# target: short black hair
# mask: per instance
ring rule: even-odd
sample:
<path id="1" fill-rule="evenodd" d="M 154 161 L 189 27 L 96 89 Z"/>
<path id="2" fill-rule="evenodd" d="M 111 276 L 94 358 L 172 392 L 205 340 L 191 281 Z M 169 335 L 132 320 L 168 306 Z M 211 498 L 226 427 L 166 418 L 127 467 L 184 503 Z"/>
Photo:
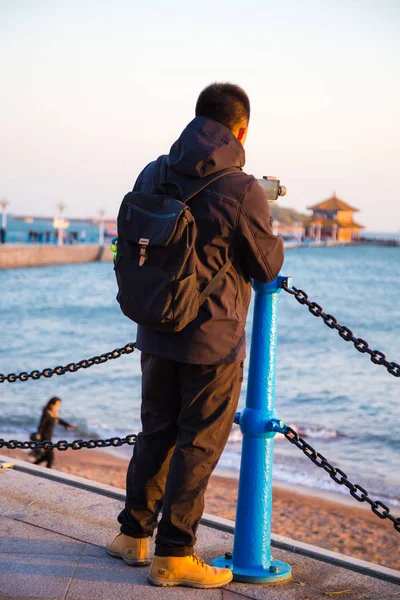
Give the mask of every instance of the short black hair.
<path id="1" fill-rule="evenodd" d="M 197 101 L 195 112 L 196 116 L 201 116 L 210 118 L 215 120 L 231 130 L 236 126 L 244 122 L 248 123 L 250 116 L 250 102 L 246 93 L 240 86 L 229 83 L 218 83 L 216 82 L 206 87 L 200 94 Z"/>

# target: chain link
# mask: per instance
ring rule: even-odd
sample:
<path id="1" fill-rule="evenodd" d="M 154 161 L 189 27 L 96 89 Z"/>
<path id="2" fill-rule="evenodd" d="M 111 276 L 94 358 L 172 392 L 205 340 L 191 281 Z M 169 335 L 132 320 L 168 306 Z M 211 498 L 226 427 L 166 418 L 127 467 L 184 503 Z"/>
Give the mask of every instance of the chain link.
<path id="1" fill-rule="evenodd" d="M 284 433 L 287 440 L 296 446 L 317 466 L 324 469 L 335 482 L 348 488 L 350 495 L 360 502 L 367 502 L 372 510 L 379 518 L 391 520 L 396 531 L 400 533 L 400 518 L 395 518 L 391 513 L 389 508 L 381 501 L 375 501 L 370 498 L 367 491 L 359 485 L 351 483 L 344 472 L 338 468 L 333 467 L 325 457 L 319 453 L 303 439 L 288 425 Z M 361 353 L 368 353 L 371 361 L 375 364 L 384 366 L 388 372 L 396 377 L 400 377 L 400 364 L 388 361 L 383 353 L 377 350 L 372 350 L 367 342 L 361 338 L 357 338 L 348 327 L 340 325 L 335 317 L 325 313 L 322 307 L 318 304 L 309 300 L 308 296 L 304 291 L 293 286 L 290 289 L 284 280 L 283 285 L 284 290 L 295 297 L 300 304 L 306 305 L 311 313 L 316 317 L 321 317 L 326 325 L 331 329 L 336 329 L 342 339 L 347 342 L 351 341 L 356 349 Z M 34 370 L 30 372 L 11 373 L 7 375 L 0 374 L 0 383 L 7 382 L 12 383 L 18 381 L 37 380 L 42 377 L 50 378 L 54 375 L 63 375 L 68 372 L 72 373 L 118 358 L 124 354 L 131 354 L 136 348 L 135 343 L 128 343 L 123 347 L 88 359 L 84 359 L 76 363 L 72 362 L 64 366 L 57 366 L 52 369 Z M 8 440 L 0 439 L 0 448 L 37 450 L 41 449 L 48 450 L 53 449 L 64 451 L 70 448 L 74 450 L 113 447 L 118 447 L 125 444 L 132 445 L 136 443 L 137 434 L 131 434 L 124 438 L 116 437 L 107 439 L 75 440 L 71 442 L 60 440 L 54 443 L 48 440 L 40 441 L 28 441 Z"/>
<path id="2" fill-rule="evenodd" d="M 130 354 L 134 351 L 136 347 L 135 343 L 128 343 L 122 348 L 116 349 L 88 359 L 84 359 L 76 363 L 72 362 L 64 366 L 56 366 L 54 369 L 46 368 L 41 371 L 37 370 L 29 372 L 22 372 L 18 374 L 13 373 L 7 374 L 9 375 L 0 374 L 0 383 L 7 382 L 12 383 L 18 381 L 37 380 L 41 378 L 41 377 L 50 378 L 54 375 L 63 375 L 66 373 L 74 373 L 81 369 L 86 369 L 94 365 L 103 364 L 109 360 L 113 360 L 125 354 Z"/>
<path id="3" fill-rule="evenodd" d="M 283 283 L 283 289 L 290 294 L 294 296 L 299 303 L 307 306 L 310 312 L 316 317 L 321 317 L 326 325 L 331 329 L 336 329 L 342 339 L 348 342 L 352 342 L 355 348 L 361 353 L 366 353 L 370 356 L 370 360 L 375 364 L 384 366 L 390 374 L 396 377 L 400 377 L 400 364 L 386 360 L 386 355 L 378 350 L 372 350 L 367 342 L 363 338 L 358 338 L 353 334 L 352 330 L 345 326 L 340 325 L 335 317 L 329 314 L 326 314 L 321 306 L 315 302 L 310 301 L 307 294 L 304 291 L 293 286 L 289 288 L 285 280 Z"/>
<path id="4" fill-rule="evenodd" d="M 335 482 L 348 488 L 350 495 L 359 502 L 366 502 L 370 507 L 373 513 L 382 519 L 389 519 L 393 524 L 396 531 L 400 533 L 400 519 L 393 516 L 390 511 L 389 507 L 379 500 L 375 501 L 370 498 L 367 491 L 358 484 L 353 484 L 342 470 L 331 465 L 327 459 L 323 455 L 319 453 L 298 434 L 295 430 L 287 425 L 284 434 L 287 440 L 297 447 L 317 466 L 325 470 Z"/>
<path id="5" fill-rule="evenodd" d="M 111 447 L 118 447 L 125 444 L 132 445 L 136 444 L 137 434 L 130 434 L 123 438 L 118 437 L 114 437 L 107 439 L 75 440 L 71 442 L 64 440 L 60 440 L 54 443 L 48 440 L 38 441 L 28 441 L 8 440 L 0 439 L 0 449 L 4 447 L 10 449 L 35 450 L 43 449 L 46 450 L 52 450 L 52 449 L 64 451 L 70 448 L 74 450 L 85 448 L 89 449 Z"/>
<path id="6" fill-rule="evenodd" d="M 379 500 L 375 501 L 369 497 L 367 490 L 357 484 L 353 484 L 342 470 L 333 466 L 329 462 L 323 455 L 319 453 L 298 434 L 295 430 L 287 425 L 284 434 L 287 440 L 297 447 L 317 466 L 324 469 L 335 482 L 348 488 L 349 492 L 353 498 L 360 502 L 367 502 L 370 506 L 373 513 L 382 519 L 389 519 L 393 524 L 396 531 L 400 533 L 400 519 L 393 516 L 390 511 L 389 507 Z M 106 439 L 76 440 L 69 442 L 65 440 L 60 440 L 54 443 L 48 440 L 40 441 L 26 441 L 12 440 L 6 441 L 0 438 L 0 449 L 4 447 L 9 449 L 38 450 L 40 449 L 47 450 L 53 449 L 61 451 L 65 451 L 69 448 L 76 450 L 84 448 L 89 449 L 111 447 L 119 447 L 125 444 L 132 445 L 136 444 L 137 434 L 130 434 L 123 438 L 118 437 L 114 437 Z"/>

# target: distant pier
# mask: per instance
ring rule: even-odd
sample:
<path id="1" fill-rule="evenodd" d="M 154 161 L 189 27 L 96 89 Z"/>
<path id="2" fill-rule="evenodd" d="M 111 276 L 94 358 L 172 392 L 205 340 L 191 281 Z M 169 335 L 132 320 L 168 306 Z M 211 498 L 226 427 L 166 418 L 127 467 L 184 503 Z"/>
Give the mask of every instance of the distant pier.
<path id="1" fill-rule="evenodd" d="M 81 244 L 59 246 L 51 244 L 12 244 L 0 244 L 0 269 L 13 268 L 20 268 L 78 263 L 100 262 L 112 262 L 112 254 L 108 244 L 101 246 L 94 244 Z M 310 240 L 285 240 L 284 245 L 286 249 L 303 247 L 308 248 L 351 245 L 358 246 L 362 245 L 369 246 L 395 246 L 400 247 L 400 241 L 396 239 L 362 238 L 358 241 L 347 243 L 329 239 L 320 241 Z"/>
<path id="2" fill-rule="evenodd" d="M 50 244 L 4 244 L 0 246 L 0 269 L 45 266 L 64 264 L 83 263 L 112 260 L 112 254 L 108 246 L 101 246 L 94 244 L 82 244 L 58 246 Z"/>

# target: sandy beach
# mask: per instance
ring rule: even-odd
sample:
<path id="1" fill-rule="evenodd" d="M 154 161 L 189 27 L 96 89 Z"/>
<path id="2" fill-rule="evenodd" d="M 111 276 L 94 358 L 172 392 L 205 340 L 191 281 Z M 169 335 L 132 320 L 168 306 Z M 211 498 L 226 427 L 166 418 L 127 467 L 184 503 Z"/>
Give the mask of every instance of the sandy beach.
<path id="1" fill-rule="evenodd" d="M 351 498 L 336 494 L 307 489 L 275 483 L 273 495 L 273 532 L 281 535 L 388 567 L 400 570 L 400 555 L 399 550 L 400 534 L 395 531 L 391 522 L 379 519 L 367 507 L 359 505 Z M 103 451 L 83 449 L 78 452 L 71 450 L 56 453 L 54 468 L 67 473 L 125 489 L 125 477 L 128 461 Z M 220 476 L 220 472 L 211 478 L 206 496 L 205 512 L 234 520 L 236 507 L 238 480 L 233 477 Z M 0 454 L 29 461 L 27 451 L 1 449 Z"/>

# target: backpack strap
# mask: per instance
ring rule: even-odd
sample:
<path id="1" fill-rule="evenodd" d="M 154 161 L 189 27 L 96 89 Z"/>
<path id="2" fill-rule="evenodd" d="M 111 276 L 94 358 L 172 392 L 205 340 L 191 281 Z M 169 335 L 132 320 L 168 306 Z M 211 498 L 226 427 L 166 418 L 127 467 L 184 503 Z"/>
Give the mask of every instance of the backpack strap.
<path id="1" fill-rule="evenodd" d="M 232 260 L 228 259 L 203 290 L 198 294 L 200 295 L 199 306 L 201 306 L 212 292 L 214 291 L 219 283 L 223 278 L 226 274 L 232 265 Z"/>
<path id="2" fill-rule="evenodd" d="M 187 190 L 185 197 L 182 202 L 186 203 L 212 183 L 224 176 L 241 172 L 241 169 L 237 167 L 232 167 L 223 169 L 202 179 Z M 200 299 L 199 300 L 199 307 L 203 304 L 210 295 L 217 287 L 220 282 L 229 270 L 232 265 L 231 259 L 228 259 L 201 292 L 199 292 Z"/>
<path id="3" fill-rule="evenodd" d="M 161 155 L 157 160 L 155 164 L 152 181 L 152 194 L 166 194 L 166 182 L 167 168 L 167 155 Z"/>
<path id="4" fill-rule="evenodd" d="M 230 167 L 221 170 L 197 181 L 193 185 L 186 188 L 186 192 L 185 196 L 181 201 L 184 203 L 186 203 L 203 190 L 211 184 L 226 175 L 240 173 L 243 171 L 238 167 Z"/>
<path id="5" fill-rule="evenodd" d="M 181 202 L 186 203 L 211 184 L 226 175 L 242 172 L 239 167 L 232 167 L 223 169 L 204 178 L 192 185 L 186 188 L 186 193 Z M 154 170 L 154 174 L 152 182 L 152 189 L 153 193 L 166 193 L 167 175 L 167 155 L 162 155 L 157 159 Z M 200 298 L 199 303 L 200 307 L 208 297 L 217 287 L 232 265 L 232 261 L 228 259 L 201 292 L 199 292 Z M 177 186 L 179 190 L 181 186 Z"/>
<path id="6" fill-rule="evenodd" d="M 185 203 L 186 203 L 211 184 L 226 175 L 241 172 L 240 167 L 230 167 L 221 170 L 197 181 L 193 185 L 187 186 L 185 196 L 180 200 Z M 167 155 L 161 155 L 156 161 L 153 174 L 152 183 L 152 193 L 155 194 L 159 193 L 166 194 L 167 186 L 170 182 L 167 181 Z M 175 185 L 181 192 L 181 188 L 178 184 L 171 183 L 171 185 Z"/>

